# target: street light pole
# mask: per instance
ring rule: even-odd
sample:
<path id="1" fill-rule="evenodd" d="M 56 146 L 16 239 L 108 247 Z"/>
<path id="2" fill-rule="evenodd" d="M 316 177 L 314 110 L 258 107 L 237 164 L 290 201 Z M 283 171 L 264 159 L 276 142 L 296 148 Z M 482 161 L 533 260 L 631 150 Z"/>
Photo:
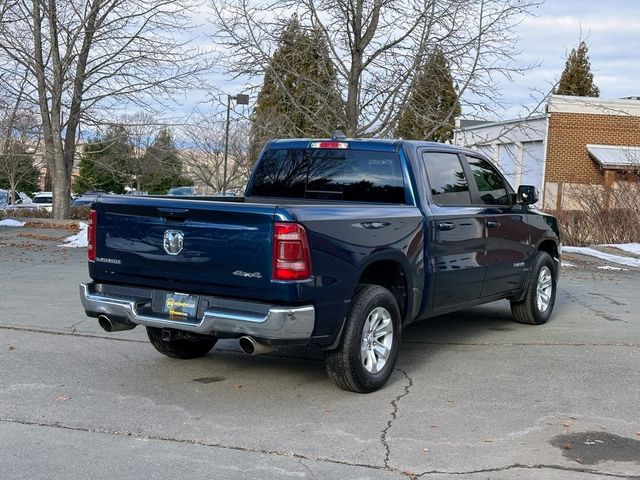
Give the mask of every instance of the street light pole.
<path id="1" fill-rule="evenodd" d="M 226 194 L 227 186 L 227 170 L 228 160 L 229 138 L 230 119 L 231 101 L 235 100 L 237 104 L 242 105 L 248 105 L 249 101 L 249 95 L 243 94 L 239 94 L 234 96 L 228 95 L 226 118 L 225 135 L 225 141 L 223 161 L 223 180 L 222 191 L 223 195 Z"/>

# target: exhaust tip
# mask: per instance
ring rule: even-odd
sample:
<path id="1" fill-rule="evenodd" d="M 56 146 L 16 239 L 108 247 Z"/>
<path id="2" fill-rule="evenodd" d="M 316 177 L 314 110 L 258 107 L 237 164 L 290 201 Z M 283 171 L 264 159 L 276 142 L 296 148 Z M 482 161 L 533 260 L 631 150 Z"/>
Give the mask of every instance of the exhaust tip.
<path id="1" fill-rule="evenodd" d="M 101 314 L 98 318 L 98 322 L 101 327 L 107 332 L 112 332 L 113 330 L 113 324 L 110 319 L 106 316 Z"/>
<path id="2" fill-rule="evenodd" d="M 254 354 L 256 349 L 252 339 L 248 337 L 241 337 L 239 340 L 239 344 L 241 349 L 246 353 L 250 355 Z"/>
<path id="3" fill-rule="evenodd" d="M 241 349 L 246 353 L 250 355 L 264 354 L 273 351 L 273 346 L 261 343 L 257 341 L 251 337 L 247 336 L 244 336 L 239 339 L 239 344 Z"/>

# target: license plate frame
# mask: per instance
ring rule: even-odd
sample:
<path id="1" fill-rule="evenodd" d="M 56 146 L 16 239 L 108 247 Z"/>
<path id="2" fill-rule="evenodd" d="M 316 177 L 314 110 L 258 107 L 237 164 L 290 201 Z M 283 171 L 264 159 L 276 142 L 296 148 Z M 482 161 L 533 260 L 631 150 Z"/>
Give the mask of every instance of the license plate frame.
<path id="1" fill-rule="evenodd" d="M 176 292 L 169 292 L 164 294 L 163 304 L 162 312 L 166 314 L 173 319 L 192 319 L 197 317 L 199 301 L 199 296 Z"/>

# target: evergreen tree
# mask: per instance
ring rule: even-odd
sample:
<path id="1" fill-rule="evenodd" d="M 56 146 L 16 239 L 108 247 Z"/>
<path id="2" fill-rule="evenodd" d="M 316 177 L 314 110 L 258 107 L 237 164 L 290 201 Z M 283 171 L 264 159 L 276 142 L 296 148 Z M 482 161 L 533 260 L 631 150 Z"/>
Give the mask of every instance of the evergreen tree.
<path id="1" fill-rule="evenodd" d="M 84 145 L 79 164 L 79 176 L 76 180 L 74 187 L 75 192 L 82 193 L 89 191 L 103 191 L 117 193 L 123 193 L 127 180 L 124 170 L 124 166 L 128 157 L 132 155 L 132 148 L 126 131 L 123 126 L 112 126 L 103 137 L 99 137 Z"/>
<path id="2" fill-rule="evenodd" d="M 458 97 L 451 74 L 449 64 L 442 50 L 438 48 L 435 52 L 427 57 L 424 63 L 417 73 L 409 95 L 409 100 L 400 113 L 399 119 L 396 131 L 396 136 L 409 139 L 426 140 L 444 142 L 452 139 L 455 122 L 455 118 L 460 115 L 461 109 Z"/>
<path id="3" fill-rule="evenodd" d="M 329 54 L 329 49 L 321 30 L 304 28 L 295 14 L 285 25 L 277 47 L 268 66 L 251 120 L 252 153 L 254 158 L 267 140 L 272 138 L 311 137 L 329 136 L 342 122 L 341 105 L 337 84 L 336 72 Z"/>
<path id="4" fill-rule="evenodd" d="M 151 194 L 166 194 L 168 189 L 175 186 L 192 186 L 194 181 L 182 176 L 182 163 L 177 150 L 170 131 L 166 128 L 162 128 L 153 142 L 147 149 L 145 154 L 148 160 L 148 164 L 153 166 L 153 171 L 147 182 L 142 188 Z"/>
<path id="5" fill-rule="evenodd" d="M 34 165 L 34 157 L 32 151 L 23 144 L 16 142 L 11 142 L 8 146 L 7 150 L 4 155 L 0 155 L 0 189 L 5 189 L 31 193 L 39 190 L 39 182 L 40 172 Z"/>
<path id="6" fill-rule="evenodd" d="M 561 95 L 595 97 L 599 97 L 599 90 L 593 81 L 593 75 L 588 55 L 588 48 L 585 42 L 581 41 L 577 49 L 573 48 L 566 61 L 565 67 L 557 87 L 553 93 Z"/>

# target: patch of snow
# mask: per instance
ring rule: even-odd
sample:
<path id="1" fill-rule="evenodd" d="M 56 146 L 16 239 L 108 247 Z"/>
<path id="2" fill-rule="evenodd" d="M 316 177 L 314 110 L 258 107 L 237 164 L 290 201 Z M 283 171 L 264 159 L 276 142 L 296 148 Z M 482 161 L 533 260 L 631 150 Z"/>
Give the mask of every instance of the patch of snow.
<path id="1" fill-rule="evenodd" d="M 24 226 L 26 222 L 22 222 L 11 219 L 6 219 L 1 221 L 0 222 L 0 226 L 15 227 L 22 227 Z"/>
<path id="2" fill-rule="evenodd" d="M 616 255 L 605 253 L 589 247 L 581 247 L 563 246 L 561 251 L 568 253 L 574 253 L 591 256 L 597 258 L 614 263 L 627 266 L 638 267 L 640 268 L 640 259 L 637 259 L 629 257 Z"/>
<path id="3" fill-rule="evenodd" d="M 631 253 L 638 255 L 640 255 L 640 243 L 629 243 L 625 244 L 607 244 L 603 246 L 611 247 Z"/>
<path id="4" fill-rule="evenodd" d="M 562 267 L 576 267 L 576 265 L 568 262 L 563 262 L 561 263 Z"/>
<path id="5" fill-rule="evenodd" d="M 88 246 L 87 231 L 88 224 L 84 222 L 79 222 L 80 229 L 78 234 L 68 237 L 64 240 L 65 244 L 58 246 L 62 247 L 79 248 Z"/>
<path id="6" fill-rule="evenodd" d="M 601 270 L 622 271 L 628 271 L 628 269 L 619 267 L 615 267 L 606 265 L 602 266 L 598 266 L 597 268 Z"/>

